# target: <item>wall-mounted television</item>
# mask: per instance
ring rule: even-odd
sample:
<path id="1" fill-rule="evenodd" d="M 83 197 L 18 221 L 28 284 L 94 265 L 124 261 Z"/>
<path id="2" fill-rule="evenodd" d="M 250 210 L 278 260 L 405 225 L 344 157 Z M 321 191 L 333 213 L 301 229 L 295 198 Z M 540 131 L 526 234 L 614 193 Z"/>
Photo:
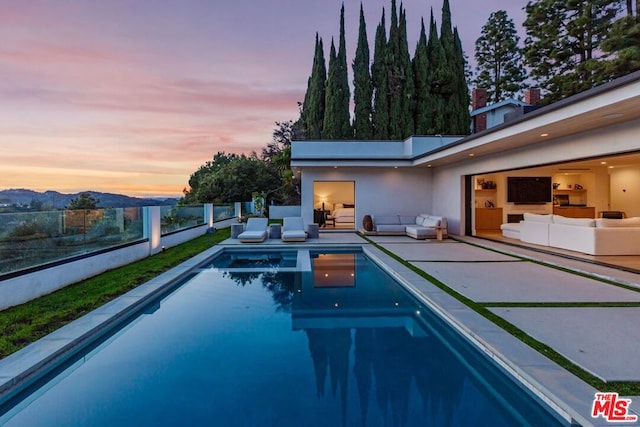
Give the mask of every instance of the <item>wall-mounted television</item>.
<path id="1" fill-rule="evenodd" d="M 507 177 L 507 202 L 518 204 L 542 204 L 552 202 L 552 177 Z"/>

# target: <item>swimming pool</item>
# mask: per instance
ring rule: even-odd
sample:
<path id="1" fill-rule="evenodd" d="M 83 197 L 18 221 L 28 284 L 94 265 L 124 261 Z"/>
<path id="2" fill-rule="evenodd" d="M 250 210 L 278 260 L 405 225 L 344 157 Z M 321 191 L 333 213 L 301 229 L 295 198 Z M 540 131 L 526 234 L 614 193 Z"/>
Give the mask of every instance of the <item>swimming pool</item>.
<path id="1" fill-rule="evenodd" d="M 159 301 L 152 302 L 145 312 L 99 345 L 75 357 L 52 376 L 1 408 L 0 424 L 9 426 L 92 425 L 133 425 L 318 426 L 348 425 L 369 426 L 477 425 L 498 426 L 529 425 L 562 425 L 555 417 L 398 284 L 361 251 L 296 250 L 292 253 L 228 251 L 220 257 L 200 265 L 189 280 Z"/>

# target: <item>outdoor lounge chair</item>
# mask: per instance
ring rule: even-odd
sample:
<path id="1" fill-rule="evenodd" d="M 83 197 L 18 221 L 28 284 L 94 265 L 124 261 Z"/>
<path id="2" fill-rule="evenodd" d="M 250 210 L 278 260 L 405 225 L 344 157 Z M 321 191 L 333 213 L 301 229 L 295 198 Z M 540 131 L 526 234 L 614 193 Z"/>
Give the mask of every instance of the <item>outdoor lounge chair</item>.
<path id="1" fill-rule="evenodd" d="M 285 217 L 283 221 L 282 233 L 281 240 L 284 242 L 301 242 L 306 240 L 307 235 L 304 229 L 303 221 L 301 217 Z"/>
<path id="2" fill-rule="evenodd" d="M 266 239 L 268 234 L 267 230 L 268 220 L 267 218 L 249 218 L 246 225 L 245 231 L 239 234 L 238 237 L 239 241 L 245 243 L 257 243 L 262 242 Z"/>

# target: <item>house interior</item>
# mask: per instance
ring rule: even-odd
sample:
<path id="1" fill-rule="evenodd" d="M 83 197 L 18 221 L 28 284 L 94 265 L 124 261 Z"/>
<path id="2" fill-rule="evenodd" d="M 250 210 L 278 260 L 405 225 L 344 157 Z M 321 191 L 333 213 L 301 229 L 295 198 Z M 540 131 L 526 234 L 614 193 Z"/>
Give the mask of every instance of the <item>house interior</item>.
<path id="1" fill-rule="evenodd" d="M 319 224 L 321 228 L 332 229 L 355 230 L 355 181 L 316 181 L 314 184 L 314 222 Z"/>
<path id="2" fill-rule="evenodd" d="M 473 227 L 475 236 L 509 243 L 512 239 L 504 237 L 500 229 L 500 224 L 520 221 L 524 212 L 543 214 L 555 214 L 570 218 L 633 217 L 640 217 L 640 153 L 634 153 L 524 169 L 503 171 L 480 174 L 472 176 L 473 199 L 472 197 Z M 514 202 L 509 186 L 513 182 L 512 177 L 546 178 L 551 184 L 547 198 L 533 203 L 524 203 Z M 604 257 L 580 255 L 587 258 L 637 270 L 640 269 L 640 257 L 632 256 L 608 256 Z"/>

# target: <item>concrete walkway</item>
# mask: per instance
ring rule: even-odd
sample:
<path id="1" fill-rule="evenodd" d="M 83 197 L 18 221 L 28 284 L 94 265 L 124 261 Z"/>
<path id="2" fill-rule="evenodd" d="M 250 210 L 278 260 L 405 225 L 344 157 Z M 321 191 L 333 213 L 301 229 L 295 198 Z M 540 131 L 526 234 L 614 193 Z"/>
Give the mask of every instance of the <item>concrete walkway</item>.
<path id="1" fill-rule="evenodd" d="M 640 381 L 640 275 L 578 261 L 561 258 L 483 240 L 468 238 L 465 242 L 449 239 L 442 242 L 416 240 L 406 237 L 377 236 L 370 239 L 385 249 L 397 255 L 465 297 L 487 307 L 492 312 L 553 349 L 575 364 L 605 381 Z M 544 357 L 515 338 L 496 332 L 496 325 L 469 309 L 432 285 L 412 278 L 416 290 L 440 308 L 500 358 L 505 358 L 518 375 L 526 377 L 570 405 L 578 414 L 579 422 L 584 425 L 614 425 L 601 417 L 594 419 L 590 415 L 595 390 Z M 630 396 L 634 413 L 640 413 L 640 396 Z M 593 307 L 594 303 L 606 303 L 613 306 Z M 608 282 L 616 282 L 632 288 L 618 286 Z M 544 265 L 533 261 L 549 263 Z"/>

